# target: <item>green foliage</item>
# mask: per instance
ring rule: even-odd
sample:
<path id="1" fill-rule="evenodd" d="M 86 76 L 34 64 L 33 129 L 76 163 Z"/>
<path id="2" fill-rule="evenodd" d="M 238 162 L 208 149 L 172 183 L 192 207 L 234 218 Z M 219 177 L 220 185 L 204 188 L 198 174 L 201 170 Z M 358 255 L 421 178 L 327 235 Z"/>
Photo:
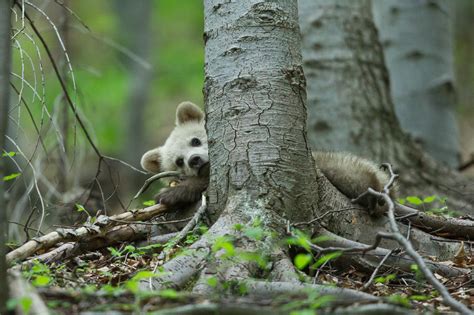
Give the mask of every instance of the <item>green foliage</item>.
<path id="1" fill-rule="evenodd" d="M 376 283 L 380 283 L 387 284 L 391 281 L 397 278 L 395 274 L 390 274 L 386 276 L 380 276 L 375 278 L 374 281 Z"/>
<path id="2" fill-rule="evenodd" d="M 52 273 L 48 265 L 42 263 L 37 260 L 33 260 L 33 264 L 29 270 L 23 271 L 23 276 L 28 279 L 31 279 L 32 284 L 37 287 L 42 287 L 51 285 L 55 280 L 52 275 Z"/>
<path id="3" fill-rule="evenodd" d="M 409 298 L 408 299 L 405 295 L 399 294 L 393 294 L 388 297 L 388 301 L 392 303 L 400 305 L 404 307 L 410 308 L 411 306 Z"/>
<path id="4" fill-rule="evenodd" d="M 207 279 L 207 283 L 209 286 L 214 288 L 215 287 L 218 285 L 218 281 L 217 277 L 213 276 L 212 276 Z"/>
<path id="5" fill-rule="evenodd" d="M 400 204 L 404 204 L 408 203 L 415 206 L 420 206 L 424 209 L 428 209 L 425 212 L 429 214 L 444 216 L 449 217 L 455 217 L 460 215 L 455 211 L 449 209 L 446 203 L 448 198 L 435 195 L 424 197 L 412 196 L 408 196 L 405 198 L 401 198 L 397 200 Z"/>
<path id="6" fill-rule="evenodd" d="M 148 206 L 146 207 L 152 206 L 156 204 L 155 200 L 146 200 L 148 201 L 144 201 L 142 202 L 143 206 Z"/>
<path id="7" fill-rule="evenodd" d="M 343 252 L 339 251 L 334 251 L 336 252 L 333 252 L 323 255 L 319 258 L 318 259 L 315 264 L 311 266 L 314 269 L 316 269 L 328 262 L 337 258 L 341 256 Z"/>
<path id="8" fill-rule="evenodd" d="M 10 151 L 11 152 L 6 152 L 2 153 L 2 155 L 0 156 L 5 157 L 14 157 L 16 154 L 16 152 Z"/>
<path id="9" fill-rule="evenodd" d="M 301 270 L 305 268 L 312 262 L 313 258 L 311 254 L 305 254 L 301 253 L 297 255 L 296 255 L 294 259 L 294 263 L 297 269 Z"/>
<path id="10" fill-rule="evenodd" d="M 216 239 L 212 247 L 212 251 L 215 253 L 221 249 L 225 251 L 225 254 L 222 256 L 223 258 L 236 256 L 235 255 L 235 249 L 233 243 L 233 239 L 229 236 L 223 236 Z"/>
<path id="11" fill-rule="evenodd" d="M 3 177 L 3 181 L 9 181 L 14 179 L 20 176 L 22 174 L 20 173 L 13 173 L 9 175 Z"/>

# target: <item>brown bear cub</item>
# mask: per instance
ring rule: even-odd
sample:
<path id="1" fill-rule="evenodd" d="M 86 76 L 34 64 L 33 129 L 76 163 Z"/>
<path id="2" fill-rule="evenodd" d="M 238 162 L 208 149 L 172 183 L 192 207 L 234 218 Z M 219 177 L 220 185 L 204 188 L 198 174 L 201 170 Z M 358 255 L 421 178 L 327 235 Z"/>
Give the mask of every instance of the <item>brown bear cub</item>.
<path id="1" fill-rule="evenodd" d="M 156 148 L 145 153 L 141 160 L 142 167 L 149 172 L 156 173 L 167 171 L 177 171 L 183 174 L 175 186 L 162 189 L 155 199 L 159 202 L 173 209 L 178 209 L 186 207 L 200 200 L 202 193 L 207 189 L 209 180 L 209 163 L 207 137 L 205 129 L 205 117 L 203 111 L 197 106 L 190 102 L 184 102 L 178 105 L 176 115 L 176 125 L 162 147 Z M 388 175 L 384 172 L 373 162 L 347 153 L 337 152 L 324 152 L 316 151 L 312 153 L 316 164 L 326 177 L 337 189 L 350 198 L 355 198 L 366 191 L 369 187 L 380 192 L 389 179 Z M 372 196 L 357 201 L 363 206 L 368 208 L 370 214 L 380 214 L 386 211 L 386 207 L 383 202 L 377 200 Z M 391 192 L 392 198 L 396 192 Z"/>

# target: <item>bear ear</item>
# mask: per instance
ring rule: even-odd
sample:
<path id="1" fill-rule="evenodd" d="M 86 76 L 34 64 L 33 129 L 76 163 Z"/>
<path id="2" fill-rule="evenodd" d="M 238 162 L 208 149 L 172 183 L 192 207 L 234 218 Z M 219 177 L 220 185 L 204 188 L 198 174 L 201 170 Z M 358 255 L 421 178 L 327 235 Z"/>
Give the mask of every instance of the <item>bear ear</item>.
<path id="1" fill-rule="evenodd" d="M 142 168 L 150 172 L 155 173 L 159 173 L 161 169 L 161 157 L 160 148 L 158 148 L 148 151 L 142 156 L 141 160 L 141 164 Z"/>
<path id="2" fill-rule="evenodd" d="M 178 105 L 176 115 L 176 125 L 178 126 L 184 123 L 192 121 L 199 122 L 201 122 L 204 118 L 204 114 L 202 110 L 196 105 L 194 103 L 188 102 L 183 102 Z"/>

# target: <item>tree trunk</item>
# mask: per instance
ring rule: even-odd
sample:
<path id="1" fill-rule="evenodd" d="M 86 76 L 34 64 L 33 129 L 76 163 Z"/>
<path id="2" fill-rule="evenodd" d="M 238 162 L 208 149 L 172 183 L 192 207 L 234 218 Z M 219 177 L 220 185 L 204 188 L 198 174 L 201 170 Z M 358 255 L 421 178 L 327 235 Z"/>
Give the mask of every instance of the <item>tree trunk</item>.
<path id="1" fill-rule="evenodd" d="M 397 0 L 372 1 L 372 6 L 375 22 L 379 31 L 380 42 L 382 43 L 387 67 L 389 71 L 391 90 L 396 113 L 402 129 L 410 133 L 414 138 L 426 151 L 438 161 L 455 168 L 459 165 L 460 149 L 458 129 L 454 109 L 456 100 L 455 96 L 454 81 L 452 32 L 453 2 L 444 0 L 425 1 Z"/>
<path id="2" fill-rule="evenodd" d="M 389 90 L 388 75 L 384 62 L 383 53 L 372 18 L 369 0 L 352 1 L 346 0 L 327 1 L 321 0 L 316 1 L 300 0 L 300 21 L 303 37 L 303 52 L 304 68 L 308 83 L 309 137 L 314 148 L 320 150 L 349 151 L 380 163 L 389 161 L 400 175 L 399 184 L 401 195 L 417 195 L 424 196 L 434 194 L 441 196 L 448 196 L 452 206 L 461 212 L 474 213 L 472 202 L 472 184 L 456 173 L 434 162 L 406 135 L 402 131 L 395 115 Z"/>
<path id="3" fill-rule="evenodd" d="M 297 23 L 297 10 L 295 2 L 283 0 L 271 2 L 247 0 L 229 3 L 225 1 L 205 1 L 205 97 L 211 173 L 209 193 L 209 202 L 212 213 L 217 216 L 226 207 L 235 206 L 234 210 L 247 211 L 245 221 L 264 214 L 269 207 L 279 215 L 292 220 L 307 218 L 312 214 L 316 190 L 316 175 L 306 137 L 305 81 L 301 65 L 299 28 Z"/>
<path id="4" fill-rule="evenodd" d="M 7 279 L 6 248 L 6 238 L 8 234 L 8 230 L 7 209 L 5 197 L 5 182 L 3 179 L 5 175 L 5 158 L 1 158 L 4 151 L 9 111 L 10 91 L 11 51 L 10 31 L 11 29 L 11 1 L 4 0 L 0 2 L 0 314 L 7 314 L 6 306 L 9 295 L 9 291 Z"/>
<path id="5" fill-rule="evenodd" d="M 143 138 L 145 138 L 144 133 L 145 107 L 149 100 L 150 88 L 152 77 L 152 68 L 146 68 L 144 64 L 122 57 L 130 76 L 130 86 L 127 99 L 126 99 L 124 120 L 127 120 L 126 137 L 122 150 L 122 157 L 129 163 L 136 161 L 136 157 L 145 151 Z M 138 57 L 148 61 L 150 56 L 150 48 L 153 36 L 151 34 L 151 18 L 153 2 L 148 0 L 141 0 L 137 1 L 115 1 L 116 11 L 121 22 L 119 25 L 119 36 L 125 47 L 129 47 Z M 143 175 L 135 172 L 130 174 L 124 184 L 124 192 L 129 192 L 133 191 L 143 183 Z"/>

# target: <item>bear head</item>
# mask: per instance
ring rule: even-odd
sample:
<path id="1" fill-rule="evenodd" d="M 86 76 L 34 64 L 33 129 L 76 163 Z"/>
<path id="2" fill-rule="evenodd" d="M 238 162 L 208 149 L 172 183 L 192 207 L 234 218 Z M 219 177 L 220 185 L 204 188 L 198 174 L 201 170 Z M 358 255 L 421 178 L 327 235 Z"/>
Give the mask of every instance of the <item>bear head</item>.
<path id="1" fill-rule="evenodd" d="M 203 111 L 196 105 L 190 102 L 183 102 L 178 105 L 176 112 L 176 126 L 168 137 L 163 146 L 150 150 L 143 155 L 141 161 L 141 166 L 146 170 L 153 173 L 157 173 L 165 171 L 177 171 L 187 176 L 199 176 L 199 170 L 209 162 L 207 137 L 205 129 L 205 119 Z"/>

